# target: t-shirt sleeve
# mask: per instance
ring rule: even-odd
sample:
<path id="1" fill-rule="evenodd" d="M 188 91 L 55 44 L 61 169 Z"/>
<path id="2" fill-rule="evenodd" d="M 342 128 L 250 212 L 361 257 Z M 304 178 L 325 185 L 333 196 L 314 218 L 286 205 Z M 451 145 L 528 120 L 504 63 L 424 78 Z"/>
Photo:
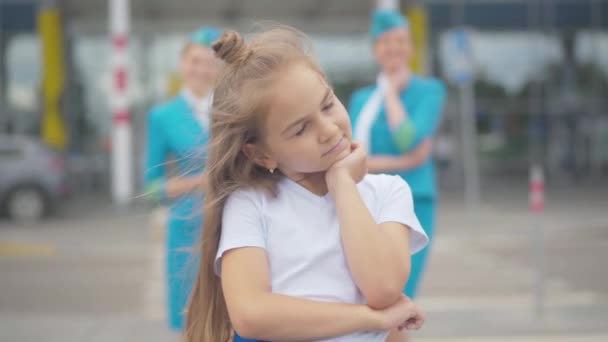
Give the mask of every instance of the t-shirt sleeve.
<path id="1" fill-rule="evenodd" d="M 229 196 L 225 204 L 222 216 L 222 224 L 219 245 L 214 264 L 215 272 L 219 277 L 221 274 L 221 259 L 225 252 L 233 249 L 245 247 L 258 247 L 266 250 L 266 243 L 265 232 L 260 207 L 260 201 L 256 199 L 255 193 L 251 193 L 243 191 L 238 191 Z"/>
<path id="2" fill-rule="evenodd" d="M 405 225 L 409 227 L 411 231 L 410 236 L 410 248 L 411 254 L 415 254 L 424 248 L 428 244 L 429 239 L 415 214 L 412 192 L 408 184 L 400 176 L 385 176 L 383 190 L 384 188 L 384 195 L 381 203 L 378 224 L 389 222 L 397 222 Z"/>

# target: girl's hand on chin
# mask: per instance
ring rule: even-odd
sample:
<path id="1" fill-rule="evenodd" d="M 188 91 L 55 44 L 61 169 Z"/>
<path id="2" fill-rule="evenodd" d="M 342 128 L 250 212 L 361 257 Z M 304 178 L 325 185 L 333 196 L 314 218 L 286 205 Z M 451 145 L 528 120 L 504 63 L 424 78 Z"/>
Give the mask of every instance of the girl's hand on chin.
<path id="1" fill-rule="evenodd" d="M 368 172 L 367 165 L 367 151 L 362 144 L 353 142 L 351 145 L 351 153 L 342 159 L 335 162 L 328 170 L 325 177 L 329 189 L 331 190 L 336 181 L 342 177 L 349 177 L 356 183 L 360 182 Z"/>

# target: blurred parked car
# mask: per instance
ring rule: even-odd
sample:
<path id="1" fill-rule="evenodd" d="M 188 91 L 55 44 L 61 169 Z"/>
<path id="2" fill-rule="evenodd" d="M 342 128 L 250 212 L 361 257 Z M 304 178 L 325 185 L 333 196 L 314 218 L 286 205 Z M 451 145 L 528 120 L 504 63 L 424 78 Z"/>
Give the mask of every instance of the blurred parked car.
<path id="1" fill-rule="evenodd" d="M 7 215 L 15 221 L 36 221 L 52 213 L 59 203 L 69 195 L 69 191 L 65 161 L 62 155 L 45 146 L 42 142 L 30 137 L 15 135 L 0 135 L 0 214 Z"/>

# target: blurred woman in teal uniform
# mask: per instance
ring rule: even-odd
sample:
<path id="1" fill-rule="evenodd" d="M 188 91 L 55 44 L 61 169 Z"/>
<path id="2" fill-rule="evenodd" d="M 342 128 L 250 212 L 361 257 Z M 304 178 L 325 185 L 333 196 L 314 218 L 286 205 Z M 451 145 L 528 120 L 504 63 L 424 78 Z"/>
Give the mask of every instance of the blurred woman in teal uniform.
<path id="1" fill-rule="evenodd" d="M 433 137 L 439 125 L 446 92 L 443 83 L 436 79 L 423 77 L 413 74 L 410 68 L 410 62 L 413 56 L 413 46 L 407 19 L 398 12 L 390 10 L 379 10 L 373 13 L 370 32 L 373 43 L 374 56 L 381 69 L 376 84 L 358 90 L 352 95 L 349 108 L 355 140 L 363 142 L 369 149 L 368 165 L 370 172 L 400 175 L 410 186 L 413 194 L 416 214 L 427 234 L 432 239 L 433 233 L 437 193 L 435 175 L 435 168 L 431 157 Z M 410 299 L 415 297 L 426 262 L 430 246 L 412 256 L 412 266 L 409 280 L 404 292 Z"/>
<path id="2" fill-rule="evenodd" d="M 210 46 L 222 34 L 217 28 L 205 27 L 193 33 L 181 52 L 180 61 L 180 71 L 183 87 L 180 94 L 167 102 L 154 107 L 148 114 L 148 136 L 145 175 L 146 194 L 170 206 L 166 238 L 166 259 L 168 311 L 169 328 L 180 331 L 184 325 L 184 311 L 194 280 L 195 273 L 193 247 L 200 237 L 202 224 L 204 176 L 203 171 L 205 164 L 205 149 L 208 138 L 210 113 L 213 95 L 212 86 L 219 68 L 219 63 Z M 174 166 L 177 175 L 168 176 L 167 166 Z"/>

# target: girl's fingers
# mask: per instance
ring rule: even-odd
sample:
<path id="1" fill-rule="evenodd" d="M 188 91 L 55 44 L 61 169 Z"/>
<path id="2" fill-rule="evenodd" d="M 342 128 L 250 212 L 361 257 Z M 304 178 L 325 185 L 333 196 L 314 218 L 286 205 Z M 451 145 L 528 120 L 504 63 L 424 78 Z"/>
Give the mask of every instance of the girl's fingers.
<path id="1" fill-rule="evenodd" d="M 419 330 L 422 326 L 424 322 L 424 318 L 422 316 L 418 315 L 416 316 L 411 318 L 406 321 L 397 328 L 401 331 L 405 329 L 408 330 Z"/>
<path id="2" fill-rule="evenodd" d="M 419 324 L 413 323 L 408 323 L 406 324 L 405 324 L 404 328 L 408 330 L 417 330 L 421 327 L 417 325 Z"/>
<path id="3" fill-rule="evenodd" d="M 363 143 L 354 141 L 351 141 L 351 150 L 353 150 L 361 148 L 364 146 Z"/>
<path id="4" fill-rule="evenodd" d="M 407 324 L 412 326 L 412 329 L 416 329 L 417 330 L 421 328 L 424 322 L 424 321 L 423 317 L 419 316 L 415 318 L 417 319 L 412 320 Z M 409 327 L 408 329 L 410 329 Z"/>

